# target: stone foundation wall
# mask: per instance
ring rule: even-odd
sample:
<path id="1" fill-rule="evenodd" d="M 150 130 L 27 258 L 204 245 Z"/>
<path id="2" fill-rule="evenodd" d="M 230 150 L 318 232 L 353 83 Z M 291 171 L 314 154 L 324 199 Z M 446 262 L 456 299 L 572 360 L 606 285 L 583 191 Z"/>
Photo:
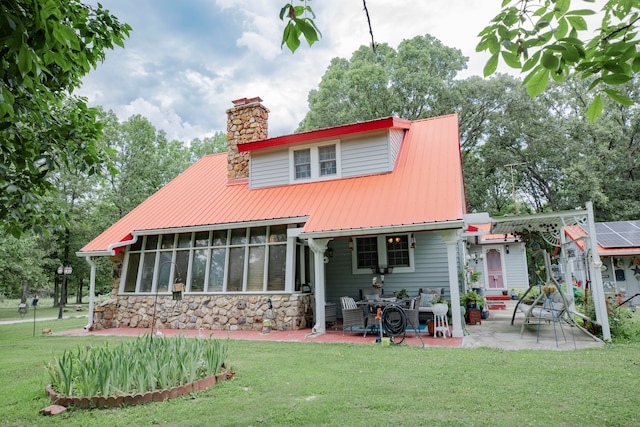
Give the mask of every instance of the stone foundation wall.
<path id="1" fill-rule="evenodd" d="M 262 323 L 266 320 L 270 320 L 272 330 L 295 330 L 312 327 L 307 322 L 307 311 L 311 312 L 309 294 L 292 294 L 288 295 L 199 295 L 195 296 L 185 295 L 181 301 L 174 301 L 171 296 L 158 296 L 156 302 L 154 295 L 117 296 L 106 301 L 94 308 L 94 318 L 93 329 L 121 328 L 125 327 L 138 328 L 151 328 L 152 324 L 154 328 L 222 330 L 262 330 L 270 322 Z M 270 297 L 272 305 L 271 310 L 267 301 Z"/>

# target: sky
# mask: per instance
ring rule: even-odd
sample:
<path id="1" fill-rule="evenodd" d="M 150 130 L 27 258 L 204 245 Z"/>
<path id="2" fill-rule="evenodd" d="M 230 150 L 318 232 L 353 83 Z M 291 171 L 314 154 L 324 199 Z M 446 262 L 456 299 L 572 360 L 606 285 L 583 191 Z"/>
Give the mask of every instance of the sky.
<path id="1" fill-rule="evenodd" d="M 84 78 L 82 88 L 75 93 L 88 98 L 89 104 L 111 110 L 123 121 L 136 114 L 147 117 L 158 130 L 163 130 L 169 139 L 188 143 L 195 138 L 210 137 L 217 131 L 226 132 L 226 110 L 232 107 L 232 99 L 259 97 L 270 111 L 269 137 L 293 133 L 308 111 L 307 97 L 310 90 L 317 88 L 333 57 L 349 58 L 361 45 L 369 45 L 371 39 L 362 0 L 316 0 L 309 3 L 316 15 L 316 23 L 322 34 L 320 41 L 309 47 L 305 40 L 294 54 L 280 46 L 284 24 L 278 17 L 285 0 L 100 0 L 101 4 L 121 21 L 129 24 L 133 29 L 123 48 L 106 52 L 106 60 Z M 388 44 L 395 49 L 402 40 L 430 34 L 447 46 L 460 49 L 469 59 L 467 68 L 458 77 L 481 76 L 489 53 L 475 53 L 479 33 L 500 11 L 500 0 L 367 0 L 375 42 Z M 498 71 L 514 73 L 501 66 Z"/>

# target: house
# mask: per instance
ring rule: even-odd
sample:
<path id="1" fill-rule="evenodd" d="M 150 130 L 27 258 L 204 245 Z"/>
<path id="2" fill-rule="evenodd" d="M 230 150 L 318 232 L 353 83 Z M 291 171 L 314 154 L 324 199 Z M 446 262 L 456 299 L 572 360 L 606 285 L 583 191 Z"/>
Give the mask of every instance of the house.
<path id="1" fill-rule="evenodd" d="M 262 329 L 265 320 L 282 330 L 314 327 L 319 334 L 325 331 L 325 303 L 338 303 L 341 296 L 359 297 L 359 289 L 371 286 L 374 276 L 387 294 L 404 289 L 416 296 L 420 288 L 446 288 L 445 296 L 455 308 L 459 305 L 460 236 L 464 227 L 465 201 L 457 115 L 410 121 L 392 117 L 273 138 L 267 136 L 269 111 L 258 97 L 235 100 L 227 113 L 228 153 L 205 156 L 77 252 L 92 265 L 91 287 L 95 284 L 95 257 L 111 257 L 113 268 L 113 290 L 110 299 L 96 308 L 91 299 L 88 328 L 139 327 L 225 329 Z M 462 336 L 461 316 L 458 310 L 452 310 L 454 336 Z M 311 308 L 315 308 L 316 321 L 311 325 Z"/>
<path id="2" fill-rule="evenodd" d="M 519 289 L 526 290 L 529 286 L 526 249 L 525 243 L 517 235 L 509 234 L 490 234 L 491 223 L 484 223 L 469 226 L 463 234 L 463 238 L 466 243 L 466 260 L 468 267 L 481 272 L 481 279 L 473 286 L 484 290 L 485 295 L 492 296 L 507 294 L 509 289 Z"/>
<path id="3" fill-rule="evenodd" d="M 615 298 L 616 303 L 624 303 L 635 308 L 636 303 L 640 301 L 640 220 L 633 221 L 601 222 L 595 224 L 597 244 L 599 255 L 602 261 L 602 272 L 604 291 L 611 298 Z M 587 266 L 590 261 L 590 253 L 584 242 L 583 237 L 588 235 L 588 231 L 579 225 L 575 225 L 564 229 L 567 239 L 573 243 L 561 254 L 568 259 L 572 266 L 572 275 L 580 286 L 586 286 L 591 280 Z"/>

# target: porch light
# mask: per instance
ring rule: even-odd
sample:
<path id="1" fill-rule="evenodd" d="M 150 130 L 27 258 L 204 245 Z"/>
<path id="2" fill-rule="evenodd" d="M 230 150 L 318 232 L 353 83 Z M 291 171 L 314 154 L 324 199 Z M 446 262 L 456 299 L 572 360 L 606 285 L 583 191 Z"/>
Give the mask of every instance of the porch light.
<path id="1" fill-rule="evenodd" d="M 410 245 L 412 249 L 415 249 L 416 247 L 416 242 L 413 232 L 411 235 L 411 245 Z"/>
<path id="2" fill-rule="evenodd" d="M 510 253 L 509 249 L 509 245 L 507 245 L 509 244 L 505 245 L 505 249 L 507 255 L 508 254 Z"/>
<path id="3" fill-rule="evenodd" d="M 350 237 L 348 241 L 348 248 L 349 252 L 353 252 L 354 248 L 354 243 L 352 238 Z"/>

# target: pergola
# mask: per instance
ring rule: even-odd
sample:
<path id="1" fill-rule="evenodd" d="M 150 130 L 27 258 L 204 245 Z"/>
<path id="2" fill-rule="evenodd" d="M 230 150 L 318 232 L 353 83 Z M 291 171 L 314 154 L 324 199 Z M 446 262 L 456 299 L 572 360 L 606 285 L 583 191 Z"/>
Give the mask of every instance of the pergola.
<path id="1" fill-rule="evenodd" d="M 604 341 L 609 341 L 611 337 L 601 270 L 602 264 L 598 251 L 595 225 L 592 202 L 587 202 L 585 210 L 578 210 L 527 215 L 510 216 L 497 218 L 491 218 L 491 234 L 521 234 L 525 232 L 538 232 L 548 244 L 561 248 L 564 254 L 566 246 L 577 240 L 584 240 L 585 251 L 588 255 L 588 265 L 597 323 L 601 326 Z M 584 229 L 589 233 L 570 241 L 566 241 L 566 236 L 563 230 L 565 226 L 580 225 Z M 567 257 L 563 257 L 564 269 L 567 277 L 571 277 L 573 266 L 568 261 Z M 570 280 L 566 280 L 566 292 L 573 293 L 572 284 Z"/>

